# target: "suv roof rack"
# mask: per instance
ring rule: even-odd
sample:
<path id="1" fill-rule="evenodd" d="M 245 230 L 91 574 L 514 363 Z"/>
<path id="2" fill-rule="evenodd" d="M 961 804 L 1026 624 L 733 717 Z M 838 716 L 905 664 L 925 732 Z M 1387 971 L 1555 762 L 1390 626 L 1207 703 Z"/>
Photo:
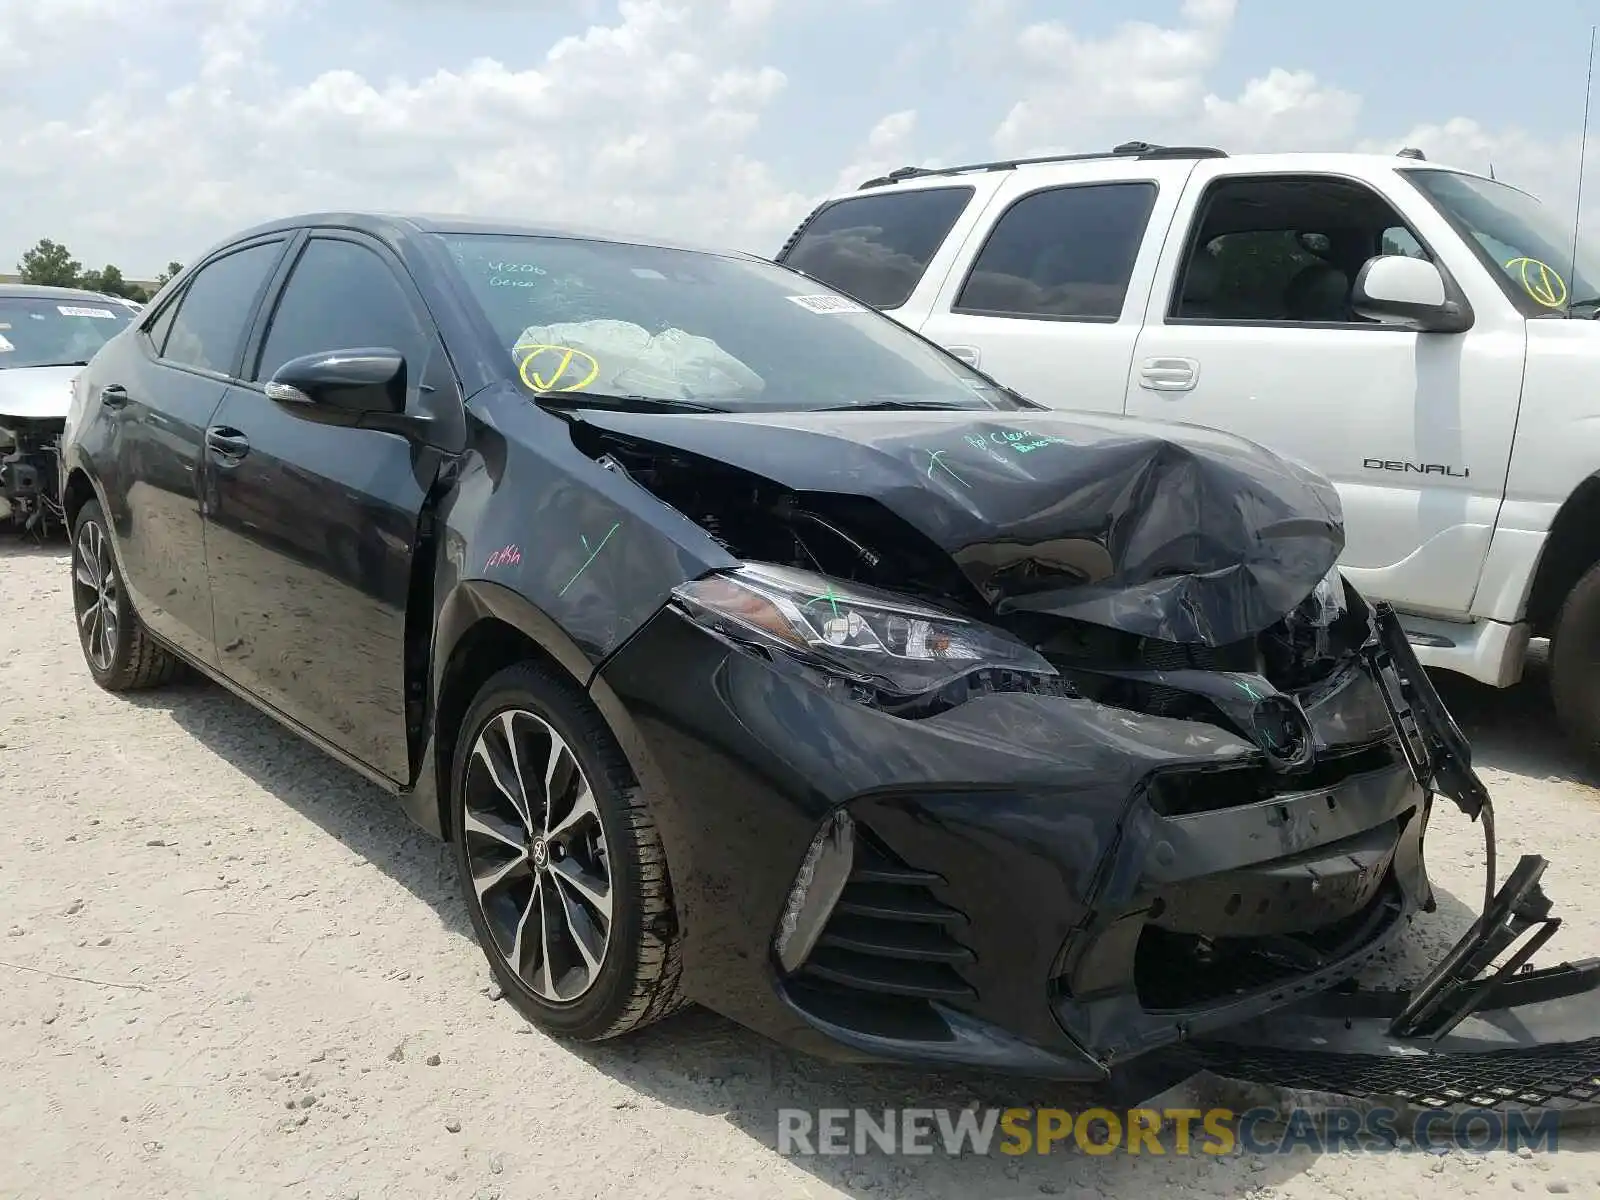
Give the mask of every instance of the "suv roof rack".
<path id="1" fill-rule="evenodd" d="M 1166 146 L 1131 140 L 1108 151 L 1043 156 L 934 168 L 904 167 L 862 183 L 857 190 L 897 183 L 907 179 L 961 174 L 972 172 L 989 172 L 1010 170 L 1023 166 L 1052 163 L 1083 162 L 1113 158 L 1156 159 L 1195 159 L 1228 157 L 1224 151 L 1213 147 L 1191 146 Z"/>

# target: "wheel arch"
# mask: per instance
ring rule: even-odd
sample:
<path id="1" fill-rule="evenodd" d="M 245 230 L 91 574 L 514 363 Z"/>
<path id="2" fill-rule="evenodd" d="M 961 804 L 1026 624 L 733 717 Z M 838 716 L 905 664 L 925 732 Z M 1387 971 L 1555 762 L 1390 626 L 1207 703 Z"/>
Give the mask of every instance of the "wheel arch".
<path id="1" fill-rule="evenodd" d="M 517 661 L 536 661 L 553 668 L 585 692 L 616 738 L 631 769 L 648 797 L 663 797 L 665 781 L 627 709 L 597 672 L 601 663 L 590 658 L 550 616 L 518 592 L 490 581 L 472 580 L 461 582 L 441 606 L 436 631 L 432 685 L 433 713 L 428 759 L 431 763 L 431 779 L 419 779 L 419 783 L 432 785 L 434 803 L 415 815 L 446 838 L 450 838 L 449 795 L 450 775 L 462 721 L 483 684 L 498 670 Z M 670 865 L 672 847 L 666 846 Z"/>
<path id="2" fill-rule="evenodd" d="M 90 500 L 101 500 L 102 508 L 104 504 L 95 485 L 86 469 L 81 466 L 73 466 L 62 484 L 62 504 L 67 527 L 69 534 L 75 524 L 78 514 Z"/>
<path id="3" fill-rule="evenodd" d="M 1526 608 L 1526 618 L 1534 637 L 1546 637 L 1551 634 L 1565 598 L 1581 577 L 1600 560 L 1600 472 L 1583 480 L 1568 497 L 1556 515 L 1539 557 Z"/>

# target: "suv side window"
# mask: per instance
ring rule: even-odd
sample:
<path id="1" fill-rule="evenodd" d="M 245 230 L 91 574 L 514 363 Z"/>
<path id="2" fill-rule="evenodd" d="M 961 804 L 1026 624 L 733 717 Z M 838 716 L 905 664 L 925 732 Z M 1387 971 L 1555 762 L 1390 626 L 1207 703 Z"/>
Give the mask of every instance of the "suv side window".
<path id="1" fill-rule="evenodd" d="M 236 250 L 205 265 L 195 274 L 178 303 L 164 344 L 159 349 L 160 356 L 167 361 L 227 375 L 232 373 L 245 331 L 283 247 L 279 240 Z"/>
<path id="2" fill-rule="evenodd" d="M 406 355 L 408 380 L 415 381 L 423 369 L 427 344 L 407 294 L 387 264 L 376 252 L 349 240 L 315 237 L 306 243 L 273 313 L 252 379 L 267 380 L 287 361 L 304 355 L 362 347 L 390 347 Z"/>
<path id="3" fill-rule="evenodd" d="M 1352 285 L 1362 266 L 1374 256 L 1400 254 L 1429 260 L 1429 254 L 1390 203 L 1365 184 L 1338 176 L 1234 176 L 1215 180 L 1202 199 L 1183 268 L 1169 308 L 1169 319 L 1304 324 L 1338 324 L 1387 327 L 1357 315 L 1351 304 Z"/>
<path id="4" fill-rule="evenodd" d="M 973 196 L 972 187 L 948 187 L 888 192 L 845 199 L 822 207 L 803 228 L 793 245 L 777 259 L 784 265 L 803 272 L 878 309 L 892 309 L 904 304 L 920 281 L 930 261 Z"/>
<path id="5" fill-rule="evenodd" d="M 1062 186 L 1034 192 L 1017 201 L 1002 215 L 981 250 L 953 306 L 954 312 L 1002 317 L 1113 321 L 1120 317 L 1130 279 L 1156 197 L 1156 185 L 1147 181 Z"/>

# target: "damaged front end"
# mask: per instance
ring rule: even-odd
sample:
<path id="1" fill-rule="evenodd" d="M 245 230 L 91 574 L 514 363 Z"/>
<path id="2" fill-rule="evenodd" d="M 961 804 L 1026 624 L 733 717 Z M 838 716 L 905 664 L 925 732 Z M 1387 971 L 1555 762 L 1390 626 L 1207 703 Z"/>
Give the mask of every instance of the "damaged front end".
<path id="1" fill-rule="evenodd" d="M 1533 857 L 1495 888 L 1492 807 L 1462 739 L 1386 606 L 1368 604 L 1335 569 L 1344 544 L 1337 495 L 1321 477 L 1225 434 L 1058 413 L 813 413 L 672 415 L 579 411 L 570 428 L 579 449 L 689 518 L 742 566 L 696 578 L 605 669 L 608 683 L 637 711 L 676 792 L 704 792 L 709 780 L 740 779 L 732 815 L 695 829 L 700 857 L 673 880 L 684 910 L 686 979 L 704 978 L 696 999 L 805 1048 L 849 1057 L 972 1065 L 1086 1079 L 1115 1079 L 1128 1068 L 1221 1071 L 1293 1051 L 1300 1004 L 1332 1004 L 1417 912 L 1434 909 L 1421 849 L 1436 794 L 1484 825 L 1491 847 L 1485 916 L 1418 989 L 1387 1010 L 1383 1053 L 1432 1054 L 1510 996 L 1592 997 L 1600 972 L 1586 966 L 1522 972 L 1553 928 Z M 1375 1054 L 1370 997 L 1357 992 L 1345 1040 L 1317 1025 L 1322 1053 Z M 738 983 L 761 961 L 765 981 Z"/>
<path id="2" fill-rule="evenodd" d="M 58 447 L 63 425 L 61 420 L 11 416 L 0 412 L 0 528 L 7 526 L 42 537 L 66 526 L 58 496 Z"/>

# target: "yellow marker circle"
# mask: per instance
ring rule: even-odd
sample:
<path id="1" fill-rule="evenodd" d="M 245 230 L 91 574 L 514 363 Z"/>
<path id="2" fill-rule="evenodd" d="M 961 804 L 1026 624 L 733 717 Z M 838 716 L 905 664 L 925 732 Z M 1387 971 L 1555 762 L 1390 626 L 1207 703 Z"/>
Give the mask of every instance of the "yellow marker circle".
<path id="1" fill-rule="evenodd" d="M 1567 285 L 1556 271 L 1541 260 L 1525 257 L 1509 259 L 1504 265 L 1506 269 L 1521 268 L 1517 273 L 1524 289 L 1531 298 L 1541 305 L 1550 308 L 1560 308 L 1564 306 L 1568 297 Z"/>
<path id="2" fill-rule="evenodd" d="M 533 390 L 544 392 L 564 392 L 579 391 L 593 383 L 600 371 L 598 360 L 585 352 L 564 346 L 536 344 L 518 344 L 513 353 L 526 353 L 519 366 L 519 374 L 523 382 Z M 536 363 L 544 366 L 549 374 L 543 376 L 534 368 Z"/>

